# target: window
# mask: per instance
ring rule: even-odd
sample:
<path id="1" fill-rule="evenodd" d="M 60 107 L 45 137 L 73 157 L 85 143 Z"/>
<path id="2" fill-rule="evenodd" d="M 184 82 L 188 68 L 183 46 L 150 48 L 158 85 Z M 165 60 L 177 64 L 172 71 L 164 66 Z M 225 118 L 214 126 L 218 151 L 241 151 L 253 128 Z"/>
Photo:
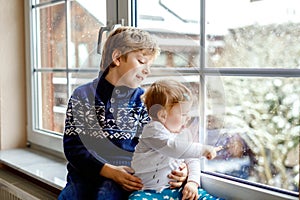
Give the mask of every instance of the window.
<path id="1" fill-rule="evenodd" d="M 32 100 L 29 107 L 31 123 L 28 138 L 30 142 L 56 150 L 61 148 L 61 141 L 66 105 L 69 95 L 75 87 L 96 77 L 99 69 L 100 57 L 96 52 L 99 27 L 121 22 L 148 30 L 159 41 L 162 51 L 152 67 L 153 73 L 144 86 L 165 76 L 177 78 L 189 86 L 193 91 L 198 102 L 193 114 L 200 122 L 196 124 L 202 133 L 200 140 L 211 145 L 223 146 L 216 159 L 209 161 L 203 161 L 203 172 L 228 179 L 299 196 L 299 144 L 300 122 L 300 61 L 299 57 L 300 47 L 300 5 L 298 0 L 279 0 L 275 2 L 268 0 L 253 1 L 249 0 L 183 0 L 146 0 L 116 1 L 95 0 L 53 1 L 32 1 L 30 16 L 31 57 L 30 68 L 30 76 L 31 86 L 29 94 Z M 115 9 L 117 3 L 119 12 L 106 9 Z"/>
<path id="2" fill-rule="evenodd" d="M 67 1 L 63 0 L 53 1 L 44 1 L 32 0 L 30 3 L 30 15 L 31 59 L 30 68 L 32 73 L 30 74 L 31 88 L 30 92 L 31 100 L 31 115 L 28 117 L 33 120 L 29 126 L 29 134 L 28 138 L 30 142 L 55 150 L 62 151 L 61 138 L 63 133 L 65 112 L 68 99 L 72 91 L 75 87 L 88 81 L 96 76 L 99 69 L 100 57 L 97 53 L 97 41 L 99 28 L 106 25 L 107 18 L 106 13 L 106 0 L 85 0 Z"/>
<path id="3" fill-rule="evenodd" d="M 299 91 L 300 78 L 299 42 L 300 37 L 299 2 L 295 1 L 278 1 L 274 2 L 266 0 L 259 1 L 239 0 L 211 0 L 207 1 L 189 0 L 182 1 L 156 0 L 149 1 L 137 0 L 136 22 L 137 26 L 148 30 L 157 37 L 163 50 L 154 67 L 155 78 L 173 75 L 178 76 L 192 88 L 199 101 L 198 107 L 200 119 L 199 129 L 204 133 L 200 139 L 205 143 L 223 147 L 216 159 L 209 161 L 204 160 L 203 172 L 235 180 L 260 187 L 277 188 L 283 191 L 299 192 L 299 166 L 300 100 Z M 153 9 L 149 10 L 150 5 Z"/>

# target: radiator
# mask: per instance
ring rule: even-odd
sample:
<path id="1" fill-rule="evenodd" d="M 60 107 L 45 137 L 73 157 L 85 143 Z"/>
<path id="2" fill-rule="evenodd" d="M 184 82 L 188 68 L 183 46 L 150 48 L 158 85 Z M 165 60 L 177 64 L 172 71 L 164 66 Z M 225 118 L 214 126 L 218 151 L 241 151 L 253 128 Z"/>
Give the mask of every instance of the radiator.
<path id="1" fill-rule="evenodd" d="M 0 200 L 57 200 L 57 195 L 52 192 L 45 189 L 30 181 L 12 173 L 12 172 L 2 169 L 0 169 Z"/>

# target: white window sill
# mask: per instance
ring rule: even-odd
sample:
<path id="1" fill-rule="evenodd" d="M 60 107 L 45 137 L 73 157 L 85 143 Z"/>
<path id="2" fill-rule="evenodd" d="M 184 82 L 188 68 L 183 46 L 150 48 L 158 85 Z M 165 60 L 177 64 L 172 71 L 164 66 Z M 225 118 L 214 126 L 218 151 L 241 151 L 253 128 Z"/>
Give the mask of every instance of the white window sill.
<path id="1" fill-rule="evenodd" d="M 1 163 L 29 176 L 36 179 L 57 189 L 62 190 L 66 183 L 66 176 L 67 172 L 66 165 L 67 161 L 61 158 L 56 157 L 30 148 L 24 148 L 20 149 L 0 150 L 0 163 Z"/>
<path id="2" fill-rule="evenodd" d="M 67 171 L 66 166 L 67 162 L 65 159 L 41 152 L 35 149 L 29 148 L 22 148 L 22 149 L 0 150 L 0 165 L 1 163 L 29 176 L 55 188 L 59 190 L 63 189 L 66 183 L 66 179 Z M 284 200 L 294 200 L 298 199 L 298 197 L 267 190 L 229 180 L 224 179 L 209 175 L 205 174 L 202 174 L 202 186 L 210 193 L 223 198 L 235 200 L 236 199 L 242 200 L 251 199 L 261 199 Z"/>

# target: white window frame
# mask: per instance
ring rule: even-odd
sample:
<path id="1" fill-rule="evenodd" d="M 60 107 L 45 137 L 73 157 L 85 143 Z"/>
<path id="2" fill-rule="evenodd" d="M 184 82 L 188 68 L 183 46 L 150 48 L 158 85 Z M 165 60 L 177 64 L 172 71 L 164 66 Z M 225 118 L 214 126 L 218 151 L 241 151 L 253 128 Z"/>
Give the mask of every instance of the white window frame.
<path id="1" fill-rule="evenodd" d="M 35 52 L 36 50 L 34 44 L 35 37 L 34 29 L 35 31 L 34 16 L 31 0 L 24 1 L 25 20 L 26 54 L 26 69 L 27 87 L 27 117 L 28 121 L 27 126 L 27 136 L 28 146 L 33 146 L 37 148 L 42 149 L 46 151 L 50 151 L 56 154 L 63 155 L 62 136 L 50 131 L 46 131 L 38 130 L 35 127 L 37 113 L 35 107 L 37 102 L 35 102 L 36 96 L 37 95 L 35 86 L 34 73 L 34 68 L 33 66 L 35 62 Z M 106 0 L 107 8 L 107 25 L 119 23 L 117 22 L 122 20 L 119 20 L 117 16 L 125 16 L 113 11 L 118 7 L 121 13 L 124 9 L 129 7 L 125 6 L 125 1 L 117 0 Z M 50 1 L 42 4 L 42 6 L 53 5 L 61 3 L 66 3 L 71 0 L 59 0 L 55 1 Z M 128 19 L 122 21 L 128 21 Z M 128 13 L 128 10 L 125 12 Z"/>
<path id="2" fill-rule="evenodd" d="M 28 121 L 27 128 L 27 136 L 29 144 L 61 154 L 63 153 L 62 136 L 56 135 L 49 132 L 36 130 L 34 127 L 34 121 L 35 117 L 34 104 L 35 92 L 33 74 L 34 53 L 35 49 L 32 42 L 35 36 L 31 31 L 34 27 L 31 0 L 25 0 L 25 16 L 26 38 L 26 55 L 27 97 L 27 109 L 28 113 L 27 117 Z M 224 198 L 233 199 L 294 199 L 298 199 L 296 195 L 292 192 L 288 193 L 284 193 L 280 190 L 276 191 L 256 186 L 238 182 L 233 179 L 228 179 L 215 176 L 211 174 L 203 173 L 202 178 L 203 187 L 209 192 Z M 200 75 L 200 82 L 204 81 L 206 76 L 214 75 L 235 76 L 276 77 L 280 76 L 285 77 L 299 77 L 299 69 L 293 69 L 282 70 L 266 69 L 217 69 L 219 70 L 205 68 L 205 58 L 204 54 L 201 54 L 200 59 L 201 64 Z M 107 25 L 112 26 L 113 24 L 134 25 L 136 21 L 131 13 L 131 9 L 134 5 L 135 0 L 114 0 L 116 1 L 107 0 Z M 201 0 L 202 24 L 203 24 L 205 9 L 204 11 L 205 0 Z M 204 105 L 201 112 L 203 116 L 201 117 L 202 121 L 201 123 L 204 124 Z M 201 41 L 201 46 L 205 45 L 203 37 Z M 116 8 L 117 8 L 117 12 L 110 12 Z M 205 36 L 205 31 L 200 34 Z M 204 87 L 200 89 L 204 92 Z"/>

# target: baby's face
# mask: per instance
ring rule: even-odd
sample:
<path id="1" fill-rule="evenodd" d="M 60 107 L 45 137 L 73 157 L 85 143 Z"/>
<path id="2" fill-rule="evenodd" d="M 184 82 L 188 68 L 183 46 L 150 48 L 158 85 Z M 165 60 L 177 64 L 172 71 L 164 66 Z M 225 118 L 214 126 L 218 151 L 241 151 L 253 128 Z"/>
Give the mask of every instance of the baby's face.
<path id="1" fill-rule="evenodd" d="M 176 133 L 180 133 L 190 119 L 190 115 L 189 115 L 191 107 L 192 106 L 190 102 L 180 102 L 182 103 L 177 103 L 168 111 L 165 123 L 164 124 L 167 129 L 171 132 Z"/>

